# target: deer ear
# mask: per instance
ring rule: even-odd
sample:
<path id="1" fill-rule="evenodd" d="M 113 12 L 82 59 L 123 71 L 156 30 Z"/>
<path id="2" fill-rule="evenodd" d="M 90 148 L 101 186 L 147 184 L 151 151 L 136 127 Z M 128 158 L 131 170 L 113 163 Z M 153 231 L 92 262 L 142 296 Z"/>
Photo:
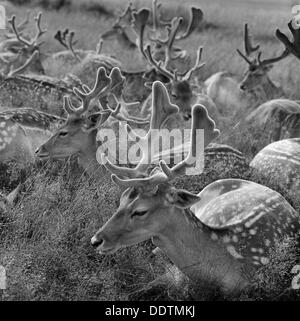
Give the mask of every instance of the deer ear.
<path id="1" fill-rule="evenodd" d="M 200 197 L 187 191 L 182 189 L 178 190 L 174 189 L 175 190 L 169 191 L 166 195 L 166 199 L 170 204 L 183 209 L 191 207 L 193 205 L 199 201 L 200 201 Z"/>

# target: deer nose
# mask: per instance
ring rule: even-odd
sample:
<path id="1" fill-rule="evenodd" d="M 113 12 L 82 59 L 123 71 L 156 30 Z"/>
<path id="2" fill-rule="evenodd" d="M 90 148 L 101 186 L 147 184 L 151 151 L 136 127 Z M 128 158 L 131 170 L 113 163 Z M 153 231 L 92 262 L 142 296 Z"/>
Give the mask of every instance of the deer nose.
<path id="1" fill-rule="evenodd" d="M 96 235 L 92 237 L 91 242 L 92 246 L 95 248 L 96 248 L 101 245 L 104 241 L 104 239 L 100 237 L 97 237 Z"/>
<path id="2" fill-rule="evenodd" d="M 246 85 L 245 84 L 241 84 L 240 87 L 241 90 L 246 90 Z"/>

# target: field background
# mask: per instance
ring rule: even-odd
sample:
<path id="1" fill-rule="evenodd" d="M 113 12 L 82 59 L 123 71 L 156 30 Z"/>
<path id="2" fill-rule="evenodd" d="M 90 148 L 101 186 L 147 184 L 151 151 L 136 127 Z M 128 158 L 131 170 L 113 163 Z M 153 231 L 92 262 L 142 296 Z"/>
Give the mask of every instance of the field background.
<path id="1" fill-rule="evenodd" d="M 153 286 L 152 282 L 165 272 L 166 268 L 165 260 L 160 257 L 154 257 L 150 251 L 154 248 L 149 242 L 123 250 L 112 256 L 102 257 L 95 253 L 90 244 L 90 238 L 95 232 L 111 215 L 117 206 L 120 191 L 111 183 L 109 175 L 101 171 L 94 175 L 102 180 L 88 181 L 82 178 L 74 181 L 67 176 L 68 166 L 59 164 L 57 168 L 51 168 L 51 176 L 46 168 L 39 169 L 26 181 L 26 191 L 17 204 L 2 220 L 2 228 L 0 232 L 0 263 L 7 268 L 8 288 L 2 295 L 2 300 L 112 300 L 200 299 L 212 298 L 201 291 L 195 295 L 188 282 L 183 279 L 183 283 L 167 282 Z M 202 81 L 217 71 L 226 70 L 241 77 L 247 66 L 236 52 L 236 48 L 243 48 L 243 24 L 248 22 L 256 41 L 260 43 L 263 50 L 263 57 L 270 57 L 277 54 L 282 50 L 282 44 L 274 37 L 277 26 L 287 33 L 287 23 L 291 17 L 291 7 L 297 3 L 293 1 L 253 0 L 193 0 L 185 1 L 186 5 L 179 5 L 179 1 L 161 1 L 168 10 L 169 14 L 178 13 L 186 15 L 188 3 L 200 6 L 204 13 L 207 28 L 194 34 L 181 44 L 193 54 L 200 44 L 204 47 L 203 61 L 207 62 L 199 77 Z M 53 37 L 57 30 L 68 28 L 75 31 L 78 42 L 76 48 L 94 49 L 101 33 L 110 28 L 114 20 L 113 15 L 121 12 L 128 2 L 119 0 L 95 1 L 82 0 L 70 2 L 68 7 L 57 10 L 45 9 L 45 4 L 51 7 L 55 1 L 12 1 L 23 5 L 14 5 L 10 2 L 3 2 L 7 10 L 7 15 L 16 14 L 19 21 L 23 20 L 28 8 L 35 13 L 43 11 L 42 25 L 47 27 L 48 31 L 44 39 L 43 53 L 47 55 L 63 49 Z M 269 77 L 283 85 L 288 97 L 300 100 L 299 62 L 292 56 L 274 66 Z M 249 159 L 264 145 L 259 136 L 256 140 L 240 133 L 228 135 L 223 134 L 219 141 L 228 143 L 244 152 Z M 103 52 L 113 55 L 129 66 L 136 62 L 114 40 L 104 43 Z M 61 76 L 68 71 L 65 67 L 48 64 L 45 69 L 47 74 Z M 216 125 L 226 133 L 230 125 L 230 119 Z M 137 7 L 150 6 L 152 1 L 133 1 Z M 280 293 L 280 289 L 271 288 L 271 293 Z M 64 176 L 59 175 L 58 170 L 63 170 Z"/>

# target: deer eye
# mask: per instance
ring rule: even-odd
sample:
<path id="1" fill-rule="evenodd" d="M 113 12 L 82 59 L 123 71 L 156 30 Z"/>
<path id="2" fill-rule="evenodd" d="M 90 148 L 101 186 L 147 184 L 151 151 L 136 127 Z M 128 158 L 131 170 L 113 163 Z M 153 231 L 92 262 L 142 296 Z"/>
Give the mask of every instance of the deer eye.
<path id="1" fill-rule="evenodd" d="M 68 132 L 66 131 L 61 131 L 59 134 L 60 137 L 64 137 L 68 135 Z"/>
<path id="2" fill-rule="evenodd" d="M 134 211 L 131 216 L 131 217 L 138 216 L 142 216 L 147 214 L 149 212 L 147 211 Z"/>

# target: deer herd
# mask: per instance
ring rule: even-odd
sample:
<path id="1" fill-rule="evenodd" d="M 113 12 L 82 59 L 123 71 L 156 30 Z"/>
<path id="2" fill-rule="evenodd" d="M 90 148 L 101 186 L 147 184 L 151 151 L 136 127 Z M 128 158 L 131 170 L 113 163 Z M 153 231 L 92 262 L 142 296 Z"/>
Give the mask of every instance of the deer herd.
<path id="1" fill-rule="evenodd" d="M 202 59 L 203 48 L 199 45 L 194 62 L 188 49 L 183 50 L 181 41 L 196 33 L 204 15 L 200 8 L 190 7 L 190 21 L 177 17 L 163 21 L 161 4 L 154 0 L 152 8 L 137 9 L 130 3 L 111 28 L 100 35 L 99 42 L 95 50 L 76 49 L 75 33 L 67 29 L 58 31 L 54 37 L 62 46 L 63 50 L 45 58 L 41 49 L 41 39 L 47 31 L 43 26 L 41 13 L 34 18 L 37 33 L 31 38 L 25 33 L 31 17 L 18 24 L 14 15 L 8 21 L 9 30 L 0 46 L 0 162 L 5 163 L 12 160 L 24 166 L 35 162 L 75 157 L 88 175 L 94 175 L 95 168 L 102 167 L 111 174 L 112 179 L 123 191 L 118 209 L 108 221 L 91 239 L 92 244 L 101 254 L 108 254 L 149 239 L 167 255 L 179 269 L 193 281 L 210 280 L 226 293 L 239 292 L 249 284 L 253 272 L 270 262 L 271 249 L 284 238 L 299 238 L 300 215 L 279 192 L 250 180 L 235 178 L 218 179 L 208 185 L 198 194 L 174 187 L 173 180 L 182 176 L 189 180 L 185 170 L 194 166 L 197 130 L 204 130 L 204 157 L 219 163 L 227 159 L 239 169 L 240 178 L 248 170 L 268 178 L 296 199 L 300 199 L 300 102 L 286 98 L 285 91 L 270 78 L 269 71 L 274 65 L 293 55 L 300 60 L 300 31 L 288 24 L 293 40 L 277 29 L 276 36 L 284 48 L 279 56 L 263 59 L 259 44 L 254 44 L 247 23 L 244 28 L 244 52 L 237 48 L 238 53 L 247 64 L 247 70 L 242 80 L 226 71 L 221 71 L 200 82 L 198 76 L 204 66 Z M 212 142 L 222 135 L 216 125 L 225 116 L 229 117 L 242 110 L 243 116 L 236 126 L 250 126 L 251 122 L 264 129 L 271 121 L 276 124 L 271 133 L 272 142 L 261 150 L 250 162 L 233 147 Z M 99 130 L 104 127 L 113 128 L 120 122 L 127 122 L 126 131 L 140 143 L 141 161 L 128 167 L 117 165 L 105 154 L 97 155 Z M 181 162 L 171 166 L 166 163 L 164 156 L 174 155 L 174 151 L 168 150 L 159 155 L 154 155 L 142 144 L 156 138 L 155 131 L 173 126 L 172 119 L 177 119 L 176 128 L 190 127 L 190 142 L 185 144 Z M 106 41 L 116 38 L 123 49 L 138 58 L 136 68 L 129 68 L 115 57 L 101 53 Z M 68 64 L 73 71 L 61 79 L 46 75 L 44 66 L 47 59 Z M 7 196 L 1 196 L 1 209 L 13 201 L 14 191 Z M 136 132 L 137 127 L 148 129 L 146 136 L 141 137 Z M 199 176 L 203 175 L 210 162 L 205 161 L 204 168 Z M 141 162 L 151 158 L 152 164 Z"/>

